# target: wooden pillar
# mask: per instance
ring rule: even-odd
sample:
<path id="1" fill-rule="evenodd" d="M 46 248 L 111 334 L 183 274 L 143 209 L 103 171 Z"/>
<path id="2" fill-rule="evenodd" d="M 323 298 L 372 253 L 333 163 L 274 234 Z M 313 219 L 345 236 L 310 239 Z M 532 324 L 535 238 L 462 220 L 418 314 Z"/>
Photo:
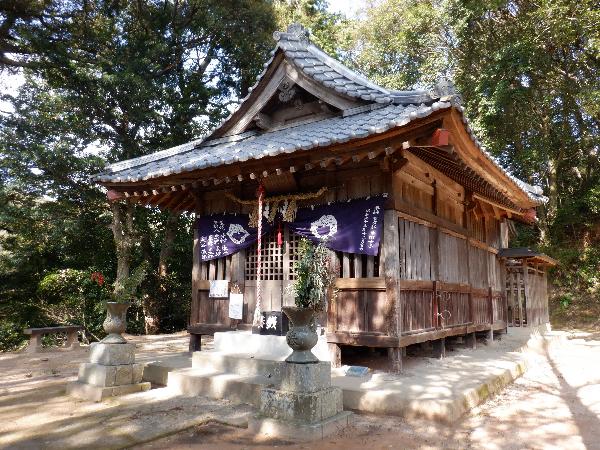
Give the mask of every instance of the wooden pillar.
<path id="1" fill-rule="evenodd" d="M 493 293 L 491 285 L 488 289 L 488 295 L 489 315 L 490 329 L 488 332 L 488 339 L 493 342 L 494 331 L 493 333 L 494 315 L 494 310 Z"/>
<path id="2" fill-rule="evenodd" d="M 399 347 L 393 347 L 388 349 L 388 354 L 390 371 L 393 373 L 402 373 L 402 349 Z"/>
<path id="3" fill-rule="evenodd" d="M 508 328 L 508 299 L 506 293 L 506 265 L 503 259 L 499 260 L 500 272 L 499 277 L 500 275 L 500 287 L 499 289 L 502 296 L 503 317 L 505 324 L 506 332 Z"/>
<path id="4" fill-rule="evenodd" d="M 432 321 L 432 325 L 435 329 L 439 328 L 440 318 L 439 314 L 440 310 L 440 306 L 439 301 L 441 293 L 439 291 L 439 281 L 433 281 L 433 289 L 432 296 L 433 294 L 432 315 L 433 313 Z"/>
<path id="5" fill-rule="evenodd" d="M 443 338 L 432 341 L 433 349 L 433 354 L 435 358 L 441 359 L 445 358 L 446 354 L 446 347 L 445 338 Z"/>
<path id="6" fill-rule="evenodd" d="M 476 349 L 477 340 L 477 336 L 476 332 L 472 332 L 467 335 L 467 346 L 470 346 L 473 350 Z"/>
<path id="7" fill-rule="evenodd" d="M 327 328 L 328 332 L 336 332 L 338 327 L 337 322 L 337 315 L 338 299 L 331 295 L 328 303 L 327 320 Z M 335 251 L 328 250 L 330 258 L 331 269 L 335 270 L 338 269 L 339 262 Z"/>
<path id="8" fill-rule="evenodd" d="M 230 282 L 230 290 L 234 284 L 238 286 L 240 293 L 244 294 L 245 290 L 245 272 L 246 250 L 244 249 L 240 251 L 233 254 L 231 258 L 231 264 L 229 276 Z M 239 319 L 230 319 L 230 323 L 232 328 L 237 328 L 237 325 L 243 321 Z"/>
<path id="9" fill-rule="evenodd" d="M 200 277 L 200 251 L 199 234 L 196 221 L 194 225 L 193 234 L 193 255 L 192 278 L 192 299 L 190 317 L 188 321 L 188 325 L 193 325 L 198 322 L 199 312 L 199 299 L 198 284 Z M 197 219 L 198 215 L 196 215 Z"/>
<path id="10" fill-rule="evenodd" d="M 201 335 L 199 334 L 190 334 L 189 345 L 189 352 L 201 351 Z"/>
<path id="11" fill-rule="evenodd" d="M 527 260 L 523 260 L 523 285 L 525 308 L 525 316 L 527 320 L 527 325 L 532 326 L 533 324 L 531 320 L 532 319 L 531 308 L 531 302 L 530 295 L 532 290 L 530 284 L 532 280 L 530 279 L 529 274 L 529 268 Z"/>
<path id="12" fill-rule="evenodd" d="M 387 303 L 387 318 L 389 325 L 389 334 L 400 338 L 401 334 L 402 306 L 400 296 L 399 273 L 400 273 L 399 252 L 398 218 L 395 210 L 390 209 L 384 212 L 384 230 L 382 251 L 383 255 L 383 272 L 386 289 Z M 398 373 L 402 372 L 402 363 L 401 352 L 399 348 L 392 348 L 388 352 L 391 361 L 392 371 Z"/>

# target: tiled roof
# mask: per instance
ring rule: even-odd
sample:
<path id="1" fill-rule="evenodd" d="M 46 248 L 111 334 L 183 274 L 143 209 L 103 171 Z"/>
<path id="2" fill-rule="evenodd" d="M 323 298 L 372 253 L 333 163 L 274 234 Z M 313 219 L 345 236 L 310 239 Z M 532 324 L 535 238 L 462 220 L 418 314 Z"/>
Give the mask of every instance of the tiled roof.
<path id="1" fill-rule="evenodd" d="M 286 32 L 275 32 L 274 37 L 277 42 L 277 48 L 280 48 L 291 63 L 309 77 L 332 89 L 341 94 L 366 101 L 382 103 L 415 104 L 434 102 L 434 97 L 426 90 L 400 91 L 388 90 L 375 84 L 366 78 L 350 69 L 328 55 L 310 41 L 308 31 L 298 24 L 292 24 Z"/>
<path id="2" fill-rule="evenodd" d="M 373 134 L 382 133 L 394 127 L 401 127 L 418 118 L 426 117 L 436 110 L 450 107 L 451 103 L 437 102 L 430 105 L 386 105 L 356 108 L 354 115 L 352 110 L 347 110 L 344 116 L 329 118 L 262 134 L 252 131 L 232 136 L 186 144 L 160 152 L 110 165 L 105 171 L 95 176 L 95 180 L 102 182 L 137 182 L 206 168 L 226 165 L 286 153 L 292 153 L 366 137 Z"/>
<path id="3" fill-rule="evenodd" d="M 298 125 L 281 130 L 266 132 L 250 131 L 226 137 L 212 138 L 225 123 L 232 119 L 235 110 L 208 136 L 176 147 L 110 165 L 102 173 L 95 175 L 94 180 L 107 183 L 138 182 L 171 175 L 281 154 L 313 149 L 385 132 L 391 128 L 404 126 L 414 119 L 429 116 L 434 110 L 450 108 L 457 98 L 451 85 L 442 83 L 432 92 L 422 90 L 404 91 L 393 91 L 380 87 L 332 58 L 309 41 L 307 31 L 299 25 L 293 24 L 284 32 L 277 32 L 273 35 L 278 43 L 272 58 L 265 65 L 265 69 L 251 90 L 260 82 L 278 51 L 284 52 L 286 59 L 299 70 L 324 86 L 344 95 L 360 100 L 365 105 L 343 111 L 342 116 Z M 468 124 L 462 107 L 458 106 L 466 127 L 475 143 L 484 155 L 504 173 L 533 202 L 540 204 L 547 200 L 542 194 L 541 188 L 529 185 L 510 174 L 481 145 Z M 246 101 L 247 97 L 241 100 L 240 106 Z"/>

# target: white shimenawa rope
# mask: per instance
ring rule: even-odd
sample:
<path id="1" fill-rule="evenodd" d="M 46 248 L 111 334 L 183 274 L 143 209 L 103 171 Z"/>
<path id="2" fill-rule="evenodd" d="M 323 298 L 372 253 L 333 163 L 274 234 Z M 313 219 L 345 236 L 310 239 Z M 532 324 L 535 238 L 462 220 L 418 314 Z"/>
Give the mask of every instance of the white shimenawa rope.
<path id="1" fill-rule="evenodd" d="M 263 209 L 264 189 L 261 183 L 257 191 L 258 195 L 258 227 L 257 256 L 256 292 L 256 306 L 254 312 L 253 325 L 259 327 L 262 325 L 261 305 L 261 272 L 262 262 L 261 258 L 262 246 L 262 227 Z"/>

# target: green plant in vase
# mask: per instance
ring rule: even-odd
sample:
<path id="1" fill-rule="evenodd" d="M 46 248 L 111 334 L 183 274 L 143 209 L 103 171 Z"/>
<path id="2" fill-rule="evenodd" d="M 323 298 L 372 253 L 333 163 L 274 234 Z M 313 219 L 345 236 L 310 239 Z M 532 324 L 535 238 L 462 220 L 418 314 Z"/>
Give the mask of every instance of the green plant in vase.
<path id="1" fill-rule="evenodd" d="M 308 239 L 302 238 L 299 244 L 296 263 L 294 263 L 295 281 L 290 285 L 289 292 L 294 296 L 295 307 L 282 307 L 283 311 L 289 319 L 292 325 L 286 336 L 287 343 L 294 350 L 285 361 L 292 363 L 315 363 L 320 360 L 310 351 L 317 344 L 318 338 L 314 324 L 315 314 L 327 310 L 328 297 L 331 293 L 335 277 L 335 273 L 331 266 L 330 252 L 321 241 L 318 245 L 311 243 Z"/>
<path id="2" fill-rule="evenodd" d="M 144 262 L 137 267 L 133 272 L 120 283 L 115 283 L 115 289 L 112 295 L 111 301 L 106 302 L 107 316 L 103 324 L 104 329 L 108 335 L 101 342 L 114 344 L 127 343 L 121 334 L 126 331 L 126 316 L 127 310 L 136 299 L 137 290 L 145 278 L 148 264 Z"/>

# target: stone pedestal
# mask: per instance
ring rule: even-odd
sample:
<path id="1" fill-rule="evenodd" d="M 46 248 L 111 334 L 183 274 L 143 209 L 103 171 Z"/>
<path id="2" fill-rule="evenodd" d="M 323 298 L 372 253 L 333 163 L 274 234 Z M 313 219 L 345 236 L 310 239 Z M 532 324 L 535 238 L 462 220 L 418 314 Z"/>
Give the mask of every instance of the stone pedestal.
<path id="1" fill-rule="evenodd" d="M 81 399 L 93 401 L 101 401 L 109 397 L 150 390 L 150 383 L 142 382 L 143 364 L 135 364 L 135 345 L 130 343 L 118 344 L 98 342 L 90 345 L 90 362 L 81 364 L 79 368 L 78 380 L 67 385 L 67 394 Z"/>
<path id="2" fill-rule="evenodd" d="M 311 441 L 321 439 L 348 426 L 352 413 L 343 411 L 342 389 L 331 386 L 331 366 L 329 362 L 320 362 L 315 364 L 305 364 L 283 363 L 282 370 L 282 382 L 278 389 L 272 388 L 262 388 L 260 394 L 259 413 L 249 420 L 249 429 L 257 434 L 297 441 Z"/>

